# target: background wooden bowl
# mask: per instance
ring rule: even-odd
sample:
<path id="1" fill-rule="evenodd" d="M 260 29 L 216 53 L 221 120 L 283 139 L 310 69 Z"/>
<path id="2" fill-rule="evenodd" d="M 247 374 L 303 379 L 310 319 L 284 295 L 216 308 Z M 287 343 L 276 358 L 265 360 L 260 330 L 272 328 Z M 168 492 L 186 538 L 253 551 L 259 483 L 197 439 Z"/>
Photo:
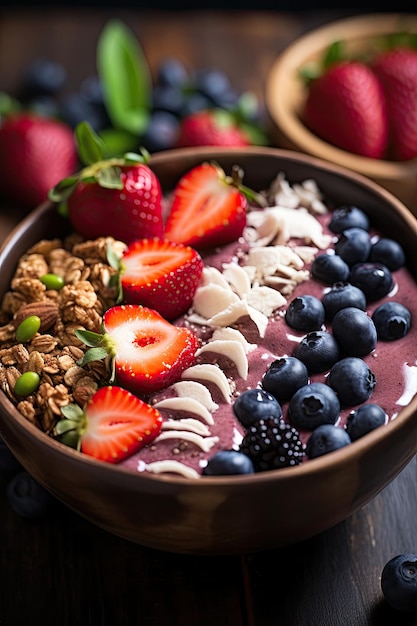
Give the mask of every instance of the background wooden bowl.
<path id="1" fill-rule="evenodd" d="M 359 52 L 366 50 L 381 36 L 397 32 L 406 32 L 417 33 L 417 14 L 401 14 L 383 13 L 348 18 L 336 21 L 309 32 L 294 42 L 280 55 L 272 67 L 266 83 L 265 101 L 272 123 L 272 131 L 278 146 L 296 150 L 313 155 L 358 172 L 369 177 L 390 191 L 417 214 L 417 158 L 403 162 L 371 159 L 353 154 L 333 146 L 309 131 L 300 119 L 307 93 L 306 85 L 299 75 L 300 68 L 307 62 L 320 60 L 324 51 L 335 41 L 344 41 L 348 51 Z"/>
<path id="2" fill-rule="evenodd" d="M 149 547 L 180 553 L 209 554 L 232 554 L 247 553 L 286 545 L 314 535 L 342 521 L 372 498 L 402 470 L 417 451 L 417 399 L 413 399 L 391 423 L 340 450 L 296 467 L 249 476 L 205 478 L 197 481 L 165 476 L 159 477 L 137 474 L 117 466 L 96 461 L 51 439 L 26 420 L 0 391 L 0 433 L 23 466 L 44 486 L 69 507 L 95 524 L 121 537 Z M 262 190 L 280 171 L 285 172 L 290 184 L 313 177 L 325 194 L 337 204 L 349 202 L 366 208 L 372 221 L 402 242 L 412 262 L 410 269 L 417 277 L 417 222 L 403 204 L 374 183 L 359 175 L 309 156 L 269 148 L 230 149 L 209 149 L 166 151 L 155 156 L 151 163 L 165 190 L 169 190 L 187 169 L 205 160 L 215 160 L 227 170 L 235 163 L 244 168 L 246 185 Z M 28 216 L 7 239 L 0 252 L 0 298 L 7 290 L 18 259 L 36 240 L 62 235 L 69 226 L 57 216 L 55 208 L 45 204 Z"/>

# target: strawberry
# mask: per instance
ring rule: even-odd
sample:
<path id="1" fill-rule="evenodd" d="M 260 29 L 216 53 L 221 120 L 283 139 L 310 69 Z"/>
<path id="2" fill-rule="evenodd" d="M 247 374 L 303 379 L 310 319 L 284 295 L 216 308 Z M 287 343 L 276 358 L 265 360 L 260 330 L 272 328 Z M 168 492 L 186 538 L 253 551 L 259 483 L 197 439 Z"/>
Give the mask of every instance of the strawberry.
<path id="1" fill-rule="evenodd" d="M 76 331 L 77 337 L 91 347 L 79 363 L 81 367 L 90 361 L 111 356 L 113 373 L 110 382 L 117 380 L 118 384 L 136 394 L 148 394 L 166 387 L 179 379 L 183 371 L 193 363 L 199 342 L 194 333 L 188 328 L 175 326 L 166 320 L 155 310 L 139 305 L 116 305 L 108 309 L 103 316 L 103 334 L 82 330 Z"/>
<path id="2" fill-rule="evenodd" d="M 304 111 L 304 121 L 311 131 L 330 143 L 340 148 L 362 156 L 379 159 L 384 157 L 388 141 L 388 122 L 384 94 L 379 80 L 368 66 L 361 62 L 348 60 L 338 62 L 332 65 L 321 75 L 310 83 Z"/>
<path id="3" fill-rule="evenodd" d="M 23 112 L 19 112 L 6 117 L 0 127 L 0 194 L 9 200 L 26 209 L 33 208 L 47 199 L 49 189 L 61 180 L 76 171 L 78 164 L 78 160 L 75 141 L 70 127 L 57 120 Z"/>
<path id="4" fill-rule="evenodd" d="M 198 252 L 193 248 L 162 239 L 155 238 L 137 240 L 128 246 L 121 259 L 115 260 L 121 287 L 123 302 L 131 304 L 140 304 L 157 310 L 165 319 L 170 320 L 177 318 L 190 307 L 203 270 L 204 264 Z"/>
<path id="5" fill-rule="evenodd" d="M 246 224 L 246 214 L 249 198 L 262 203 L 261 197 L 241 184 L 243 174 L 239 168 L 235 168 L 232 176 L 226 176 L 225 172 L 215 164 L 203 163 L 189 170 L 180 180 L 175 187 L 170 211 L 165 226 L 165 238 L 175 242 L 195 247 L 199 249 L 220 245 L 236 240 L 240 237 Z"/>
<path id="6" fill-rule="evenodd" d="M 147 237 L 160 237 L 163 233 L 162 206 L 162 190 L 158 179 L 147 163 L 150 156 L 146 153 L 139 155 L 130 152 L 122 157 L 103 159 L 103 147 L 91 127 L 83 121 L 75 130 L 81 159 L 88 165 L 75 175 L 59 182 L 50 192 L 49 197 L 51 201 L 61 203 L 61 209 L 65 210 L 74 229 L 87 239 L 93 239 L 103 236 L 111 236 L 128 244 L 137 239 Z"/>
<path id="7" fill-rule="evenodd" d="M 372 65 L 373 70 L 378 77 L 382 85 L 387 105 L 390 129 L 390 155 L 393 159 L 405 160 L 417 157 L 417 49 L 400 47 L 379 54 L 375 59 Z"/>
<path id="8" fill-rule="evenodd" d="M 59 439 L 63 442 L 94 458 L 111 463 L 117 463 L 132 455 L 149 443 L 154 440 L 161 430 L 162 418 L 158 410 L 146 403 L 130 392 L 123 388 L 115 386 L 106 386 L 101 388 L 92 396 L 83 409 L 77 405 L 68 405 L 61 408 L 64 418 L 57 423 L 56 430 Z"/>
<path id="9" fill-rule="evenodd" d="M 176 147 L 209 146 L 209 145 L 220 146 L 246 146 L 252 143 L 250 138 L 243 128 L 237 124 L 232 114 L 225 110 L 221 109 L 213 109 L 195 112 L 184 117 L 181 122 L 179 130 L 179 134 L 176 143 Z"/>

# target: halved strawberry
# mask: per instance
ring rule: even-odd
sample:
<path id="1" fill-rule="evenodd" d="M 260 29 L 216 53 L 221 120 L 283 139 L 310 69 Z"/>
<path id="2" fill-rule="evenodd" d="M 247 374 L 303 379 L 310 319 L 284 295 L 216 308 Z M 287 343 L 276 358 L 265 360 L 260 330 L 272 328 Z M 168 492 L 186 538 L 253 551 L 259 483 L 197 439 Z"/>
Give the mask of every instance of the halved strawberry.
<path id="1" fill-rule="evenodd" d="M 117 463 L 130 456 L 155 439 L 161 430 L 162 418 L 158 410 L 147 404 L 136 396 L 125 389 L 115 386 L 107 386 L 99 389 L 90 399 L 83 410 L 79 405 L 68 405 L 62 408 L 64 418 L 56 424 L 56 433 L 60 440 L 97 459 L 112 463 Z"/>
<path id="2" fill-rule="evenodd" d="M 129 304 L 112 306 L 103 314 L 103 334 L 80 330 L 76 331 L 77 336 L 91 348 L 79 363 L 82 366 L 90 361 L 104 358 L 109 355 L 112 360 L 113 372 L 110 382 L 116 381 L 122 386 L 134 393 L 140 394 L 148 394 L 166 387 L 179 379 L 183 371 L 193 363 L 199 342 L 195 334 L 188 328 L 175 326 L 166 320 L 156 311 L 140 305 Z"/>
<path id="3" fill-rule="evenodd" d="M 141 304 L 156 310 L 166 319 L 171 320 L 177 318 L 190 307 L 203 270 L 204 264 L 198 252 L 191 247 L 158 238 L 136 240 L 125 251 L 122 258 L 118 262 L 119 267 L 118 272 L 121 285 L 123 302 L 130 304 Z"/>
<path id="4" fill-rule="evenodd" d="M 227 176 L 223 170 L 215 164 L 205 162 L 193 168 L 182 177 L 175 188 L 170 212 L 165 225 L 165 238 L 175 242 L 192 246 L 198 249 L 221 245 L 238 239 L 241 235 L 246 224 L 246 213 L 248 205 L 247 195 L 256 198 L 252 191 L 242 185 L 242 173 L 239 168 L 235 168 L 232 176 Z"/>

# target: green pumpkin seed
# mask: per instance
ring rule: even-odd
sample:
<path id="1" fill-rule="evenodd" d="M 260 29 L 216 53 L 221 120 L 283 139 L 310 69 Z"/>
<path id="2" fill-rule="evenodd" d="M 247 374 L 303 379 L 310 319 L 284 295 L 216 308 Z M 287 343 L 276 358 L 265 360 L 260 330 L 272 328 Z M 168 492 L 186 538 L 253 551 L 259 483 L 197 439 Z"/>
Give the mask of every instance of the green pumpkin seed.
<path id="1" fill-rule="evenodd" d="M 64 279 L 60 276 L 53 273 L 48 273 L 40 277 L 40 281 L 46 286 L 48 290 L 55 290 L 59 291 L 64 285 Z"/>
<path id="2" fill-rule="evenodd" d="M 40 378 L 38 374 L 32 371 L 29 371 L 22 374 L 17 380 L 15 384 L 14 391 L 16 395 L 24 397 L 29 395 L 37 390 L 40 382 Z"/>
<path id="3" fill-rule="evenodd" d="M 31 340 L 39 330 L 41 323 L 41 319 L 35 315 L 31 315 L 24 319 L 19 325 L 16 330 L 16 340 L 19 342 L 26 342 Z"/>

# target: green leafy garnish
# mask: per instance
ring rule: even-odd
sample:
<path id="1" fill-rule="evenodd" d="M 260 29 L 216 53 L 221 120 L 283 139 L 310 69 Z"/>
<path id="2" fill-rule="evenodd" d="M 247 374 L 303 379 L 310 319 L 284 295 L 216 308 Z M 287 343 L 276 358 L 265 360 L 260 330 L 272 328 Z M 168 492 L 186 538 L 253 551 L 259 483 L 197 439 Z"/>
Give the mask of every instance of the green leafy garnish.
<path id="1" fill-rule="evenodd" d="M 104 91 L 104 95 L 107 112 L 114 127 L 139 135 L 143 133 L 147 126 L 150 114 L 151 105 L 152 83 L 150 71 L 141 47 L 132 32 L 120 20 L 110 20 L 101 33 L 97 48 L 97 69 Z"/>

